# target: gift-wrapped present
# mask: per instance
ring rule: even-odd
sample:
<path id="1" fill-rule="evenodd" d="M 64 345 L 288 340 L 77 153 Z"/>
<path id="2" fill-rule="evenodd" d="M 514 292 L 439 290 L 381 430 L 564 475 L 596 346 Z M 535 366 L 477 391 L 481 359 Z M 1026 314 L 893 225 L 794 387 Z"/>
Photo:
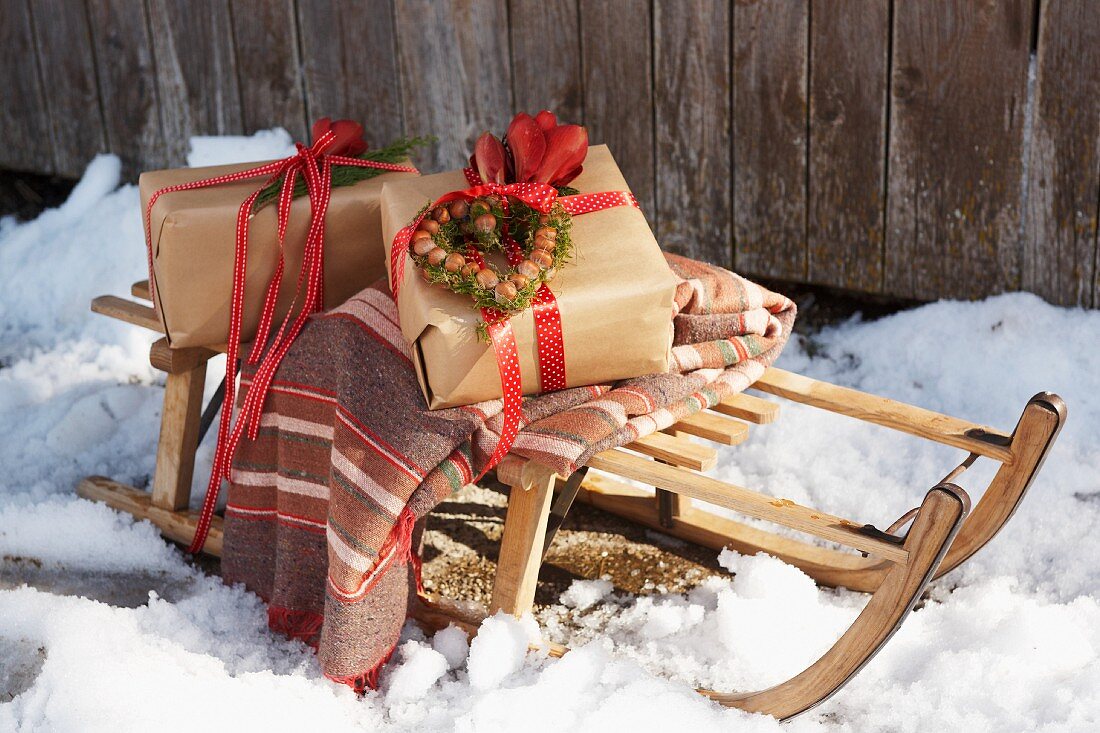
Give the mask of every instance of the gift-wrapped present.
<path id="1" fill-rule="evenodd" d="M 267 175 L 177 191 L 172 188 L 280 163 L 270 161 L 262 163 L 162 170 L 142 173 L 139 183 L 143 213 L 154 194 L 167 188 L 171 193 L 159 196 L 148 215 L 151 279 L 155 307 L 172 347 L 226 345 L 229 331 L 238 213 L 243 201 L 264 185 Z M 333 185 L 325 218 L 323 308 L 335 306 L 384 275 L 384 245 L 381 237 L 380 196 L 383 183 L 416 176 L 405 159 L 401 171 L 384 172 L 350 185 Z M 256 333 L 267 289 L 279 265 L 278 200 L 269 198 L 250 218 L 240 340 L 250 341 Z M 283 248 L 284 268 L 273 315 L 276 325 L 289 312 L 297 289 L 307 235 L 311 225 L 311 200 L 303 194 L 290 203 Z M 296 176 L 300 188 L 305 176 L 301 172 Z"/>
<path id="2" fill-rule="evenodd" d="M 590 385 L 667 371 L 672 338 L 673 299 L 677 283 L 642 213 L 636 206 L 618 205 L 618 201 L 632 200 L 626 183 L 607 146 L 590 146 L 580 175 L 568 184 L 583 194 L 607 193 L 616 203 L 608 208 L 586 206 L 572 216 L 570 233 L 575 257 L 557 271 L 550 286 L 560 314 L 565 375 L 559 386 Z M 428 405 L 432 409 L 469 404 L 503 396 L 502 379 L 494 344 L 478 336 L 485 315 L 466 296 L 426 282 L 410 258 L 403 268 L 391 268 L 391 279 L 401 270 L 396 288 L 401 329 Z M 415 219 L 425 203 L 474 184 L 462 170 L 384 183 L 382 194 L 382 230 L 387 248 L 392 248 L 396 236 Z M 534 308 L 529 308 L 510 317 L 524 395 L 539 392 L 542 378 Z"/>

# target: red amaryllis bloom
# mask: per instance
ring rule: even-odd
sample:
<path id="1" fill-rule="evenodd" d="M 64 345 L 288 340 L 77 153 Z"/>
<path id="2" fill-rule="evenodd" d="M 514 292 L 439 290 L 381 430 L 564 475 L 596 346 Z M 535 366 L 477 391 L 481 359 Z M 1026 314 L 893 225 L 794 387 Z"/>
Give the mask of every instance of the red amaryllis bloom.
<path id="1" fill-rule="evenodd" d="M 328 117 L 324 117 L 317 120 L 312 127 L 312 139 L 315 141 L 331 130 L 336 137 L 325 151 L 327 154 L 350 157 L 357 157 L 367 150 L 367 144 L 363 138 L 364 130 L 361 124 L 352 120 L 344 119 L 333 121 Z"/>
<path id="2" fill-rule="evenodd" d="M 544 110 L 533 118 L 524 112 L 514 117 L 505 136 L 506 146 L 487 131 L 477 141 L 471 163 L 485 181 L 501 183 L 510 182 L 543 182 L 559 187 L 567 185 L 581 172 L 588 145 L 587 130 L 579 125 L 559 125 L 554 113 Z"/>

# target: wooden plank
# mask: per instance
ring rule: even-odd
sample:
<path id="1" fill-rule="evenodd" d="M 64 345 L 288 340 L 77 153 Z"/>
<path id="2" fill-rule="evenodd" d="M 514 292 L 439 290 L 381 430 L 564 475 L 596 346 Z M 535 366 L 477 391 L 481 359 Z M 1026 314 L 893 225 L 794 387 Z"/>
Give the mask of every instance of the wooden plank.
<path id="1" fill-rule="evenodd" d="M 580 0 L 585 120 L 591 142 L 607 144 L 652 226 L 658 223 L 655 193 L 655 156 L 654 152 L 651 23 L 650 3 L 645 0 L 621 0 L 611 3 L 594 0 Z"/>
<path id="2" fill-rule="evenodd" d="M 755 518 L 775 523 L 833 542 L 902 564 L 906 562 L 907 552 L 898 545 L 860 532 L 861 525 L 781 498 L 772 497 L 739 486 L 628 453 L 620 449 L 614 449 L 594 455 L 588 463 L 590 467 L 724 507 Z"/>
<path id="3" fill-rule="evenodd" d="M 46 105 L 49 116 L 49 135 L 54 153 L 54 171 L 63 176 L 79 177 L 93 157 L 104 150 L 106 143 L 103 118 L 101 112 L 88 14 L 83 2 L 75 3 L 70 0 L 37 0 L 31 5 L 36 41 L 36 50 L 44 88 Z"/>
<path id="4" fill-rule="evenodd" d="M 768 369 L 752 388 L 805 404 L 852 417 L 991 458 L 1010 465 L 1014 459 L 1009 436 L 991 428 L 896 401 L 824 382 L 773 367 Z"/>
<path id="5" fill-rule="evenodd" d="M 241 134 L 241 101 L 228 0 L 149 0 L 150 23 L 152 30 L 159 102 L 169 165 L 184 165 L 190 138 L 194 135 Z"/>
<path id="6" fill-rule="evenodd" d="M 297 27 L 293 0 L 230 0 L 241 106 L 241 123 L 246 133 L 278 126 L 286 128 L 296 140 L 307 141 L 307 125 L 298 46 Z"/>
<path id="7" fill-rule="evenodd" d="M 105 295 L 94 298 L 90 306 L 93 312 L 140 326 L 159 333 L 163 333 L 163 325 L 152 307 L 137 303 L 113 295 Z"/>
<path id="8" fill-rule="evenodd" d="M 49 131 L 49 119 L 39 70 L 36 62 L 34 32 L 28 0 L 0 0 L 0 87 L 3 91 L 3 102 L 0 106 L 0 136 L 5 142 L 0 148 L 0 167 L 41 172 L 52 172 L 55 168 Z"/>
<path id="9" fill-rule="evenodd" d="M 495 612 L 499 610 L 518 616 L 530 611 L 533 604 L 539 569 L 541 565 L 546 530 L 556 477 L 552 472 L 532 462 L 526 462 L 522 468 L 523 480 L 519 483 L 512 483 L 494 583 L 490 611 Z"/>
<path id="10" fill-rule="evenodd" d="M 509 0 L 509 16 L 514 107 L 516 111 L 524 111 L 533 114 L 542 109 L 554 111 L 562 122 L 582 123 L 584 118 L 579 16 L 576 0 Z"/>
<path id="11" fill-rule="evenodd" d="M 600 474 L 590 474 L 581 486 L 577 500 L 663 533 L 715 550 L 730 548 L 742 554 L 751 555 L 764 552 L 802 569 L 820 584 L 870 592 L 881 582 L 882 572 L 890 565 L 880 560 L 867 558 L 857 554 L 811 544 L 689 506 L 681 509 L 671 527 L 663 526 L 653 508 L 653 496 L 643 490 Z"/>
<path id="12" fill-rule="evenodd" d="M 743 393 L 739 393 L 726 398 L 710 409 L 716 412 L 738 418 L 756 424 L 769 424 L 778 419 L 780 405 L 774 402 Z"/>
<path id="13" fill-rule="evenodd" d="M 1097 244 L 1097 210 L 1100 194 L 1100 15 L 1093 0 L 1063 0 L 1041 3 L 1036 75 L 1033 98 L 1032 131 L 1028 172 L 1022 280 L 1022 286 L 1059 305 L 1094 306 L 1100 303 L 1100 282 L 1096 270 Z"/>
<path id="14" fill-rule="evenodd" d="M 148 519 L 168 538 L 187 546 L 194 538 L 199 511 L 172 511 L 153 505 L 150 493 L 98 476 L 91 476 L 82 480 L 77 486 L 76 493 L 83 498 L 93 501 L 100 501 L 115 509 L 128 513 L 138 519 Z M 220 557 L 223 549 L 223 519 L 216 515 L 212 519 L 207 539 L 203 548 L 204 553 Z"/>
<path id="15" fill-rule="evenodd" d="M 395 7 L 404 108 L 408 119 L 407 130 L 414 134 L 435 134 L 439 138 L 427 154 L 426 171 L 458 168 L 468 161 L 476 139 L 485 129 L 502 135 L 511 117 L 512 85 L 508 53 L 507 11 L 504 0 L 433 2 L 426 0 L 397 0 Z"/>
<path id="16" fill-rule="evenodd" d="M 146 301 L 151 301 L 151 293 L 148 278 L 134 283 L 131 287 L 131 293 L 133 296 Z"/>
<path id="17" fill-rule="evenodd" d="M 168 163 L 158 105 L 155 68 L 146 5 L 142 0 L 87 0 L 101 101 L 104 112 L 105 133 L 108 149 L 121 158 L 124 177 L 132 179 L 142 170 L 164 167 Z"/>
<path id="18" fill-rule="evenodd" d="M 695 470 L 704 471 L 713 468 L 717 462 L 717 453 L 715 449 L 678 436 L 661 433 L 655 433 L 636 440 L 626 445 L 626 448 L 671 464 Z"/>
<path id="19" fill-rule="evenodd" d="M 813 0 L 811 8 L 810 116 L 809 175 L 807 222 L 808 278 L 811 282 L 874 293 L 882 289 L 884 260 L 886 111 L 889 28 L 889 0 L 858 0 L 840 3 Z"/>
<path id="20" fill-rule="evenodd" d="M 735 268 L 744 275 L 762 275 L 781 279 L 804 280 L 807 273 L 806 243 L 808 4 L 804 2 L 737 2 L 734 6 L 733 35 L 733 139 Z"/>
<path id="21" fill-rule="evenodd" d="M 656 204 L 658 213 L 657 239 L 665 250 L 732 267 L 731 215 L 730 96 L 730 18 L 728 4 L 701 0 L 659 0 L 654 7 L 654 91 L 656 142 Z"/>
<path id="22" fill-rule="evenodd" d="M 334 0 L 312 0 L 308 3 L 297 3 L 299 30 L 303 55 L 307 114 L 310 122 L 324 116 L 353 119 L 364 125 L 368 144 L 379 147 L 404 134 L 406 125 L 394 24 L 393 0 L 367 0 L 351 3 Z M 413 53 L 424 53 L 424 32 L 413 25 L 405 42 Z M 408 130 L 417 134 L 433 134 L 429 125 L 413 125 L 411 119 Z"/>
<path id="23" fill-rule="evenodd" d="M 724 417 L 709 411 L 702 411 L 689 416 L 674 424 L 670 429 L 703 438 L 725 445 L 736 445 L 748 439 L 748 425 L 742 422 Z"/>
<path id="24" fill-rule="evenodd" d="M 978 297 L 1019 286 L 1020 198 L 1030 31 L 1030 0 L 1006 0 L 1002 2 L 895 3 L 894 12 L 885 291 L 912 298 Z"/>
<path id="25" fill-rule="evenodd" d="M 167 376 L 152 491 L 152 504 L 157 507 L 174 511 L 187 509 L 189 504 L 202 408 L 202 402 L 207 363 L 203 360 L 191 370 L 179 373 L 171 373 Z"/>
<path id="26" fill-rule="evenodd" d="M 169 374 L 183 374 L 191 371 L 203 364 L 221 352 L 202 347 L 170 348 L 167 338 L 163 337 L 153 342 L 150 348 L 150 362 L 153 367 Z"/>

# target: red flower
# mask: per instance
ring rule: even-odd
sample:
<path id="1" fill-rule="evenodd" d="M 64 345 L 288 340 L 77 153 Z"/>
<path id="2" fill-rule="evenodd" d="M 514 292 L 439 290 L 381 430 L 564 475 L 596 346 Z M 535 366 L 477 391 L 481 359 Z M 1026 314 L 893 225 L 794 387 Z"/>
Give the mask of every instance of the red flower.
<path id="1" fill-rule="evenodd" d="M 357 157 L 367 150 L 367 144 L 363 138 L 364 130 L 360 123 L 347 119 L 341 119 L 334 122 L 328 117 L 324 117 L 317 120 L 312 127 L 312 139 L 315 141 L 330 130 L 336 137 L 327 147 L 324 152 L 330 155 Z"/>
<path id="2" fill-rule="evenodd" d="M 517 114 L 513 119 L 505 136 L 507 148 L 489 132 L 485 132 L 477 141 L 471 163 L 485 181 L 501 183 L 510 182 L 543 182 L 559 187 L 567 185 L 581 172 L 588 145 L 586 128 L 576 125 L 559 125 L 554 113 L 544 110 L 533 118 L 525 113 Z"/>

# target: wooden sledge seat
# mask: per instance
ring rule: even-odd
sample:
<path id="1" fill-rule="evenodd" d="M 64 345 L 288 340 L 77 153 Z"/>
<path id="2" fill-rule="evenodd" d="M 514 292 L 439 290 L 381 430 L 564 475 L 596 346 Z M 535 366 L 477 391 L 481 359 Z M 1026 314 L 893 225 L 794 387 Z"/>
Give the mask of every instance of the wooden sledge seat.
<path id="1" fill-rule="evenodd" d="M 567 481 L 535 463 L 510 454 L 497 468 L 497 478 L 511 488 L 490 609 L 521 615 L 531 609 L 543 554 L 574 498 L 665 533 L 714 549 L 731 548 L 747 555 L 763 551 L 800 568 L 824 586 L 840 586 L 873 594 L 856 621 L 820 659 L 790 680 L 759 692 L 733 693 L 699 690 L 722 704 L 787 719 L 825 701 L 866 664 L 898 628 L 929 582 L 958 566 L 989 542 L 1011 517 L 1043 463 L 1065 419 L 1066 407 L 1058 396 L 1043 392 L 1029 400 L 1012 434 L 771 367 L 753 386 L 753 390 L 885 427 L 961 450 L 960 462 L 932 485 L 921 504 L 882 529 L 704 475 L 717 463 L 717 446 L 734 446 L 748 439 L 750 425 L 768 425 L 779 418 L 780 403 L 745 393 L 733 396 L 660 432 L 595 456 Z M 198 514 L 188 509 L 195 451 L 216 409 L 201 410 L 207 361 L 218 352 L 208 349 L 172 349 L 163 337 L 151 345 L 150 363 L 167 374 L 156 468 L 150 493 L 100 477 L 85 478 L 76 492 L 155 523 L 168 538 L 187 544 L 193 538 Z M 424 597 L 418 603 L 413 615 L 431 629 L 455 623 L 474 634 L 483 615 L 447 599 Z M 109 295 L 93 300 L 93 311 L 158 332 L 161 324 L 150 306 Z M 992 460 L 1001 465 L 973 511 L 967 493 L 953 482 L 978 460 Z M 692 506 L 692 498 L 714 504 L 754 520 L 785 527 L 784 535 Z M 204 551 L 221 553 L 222 524 L 216 516 Z M 147 281 L 133 285 L 133 296 L 149 300 Z M 653 486 L 653 494 L 613 477 Z M 553 646 L 550 653 L 565 654 L 565 647 Z"/>

